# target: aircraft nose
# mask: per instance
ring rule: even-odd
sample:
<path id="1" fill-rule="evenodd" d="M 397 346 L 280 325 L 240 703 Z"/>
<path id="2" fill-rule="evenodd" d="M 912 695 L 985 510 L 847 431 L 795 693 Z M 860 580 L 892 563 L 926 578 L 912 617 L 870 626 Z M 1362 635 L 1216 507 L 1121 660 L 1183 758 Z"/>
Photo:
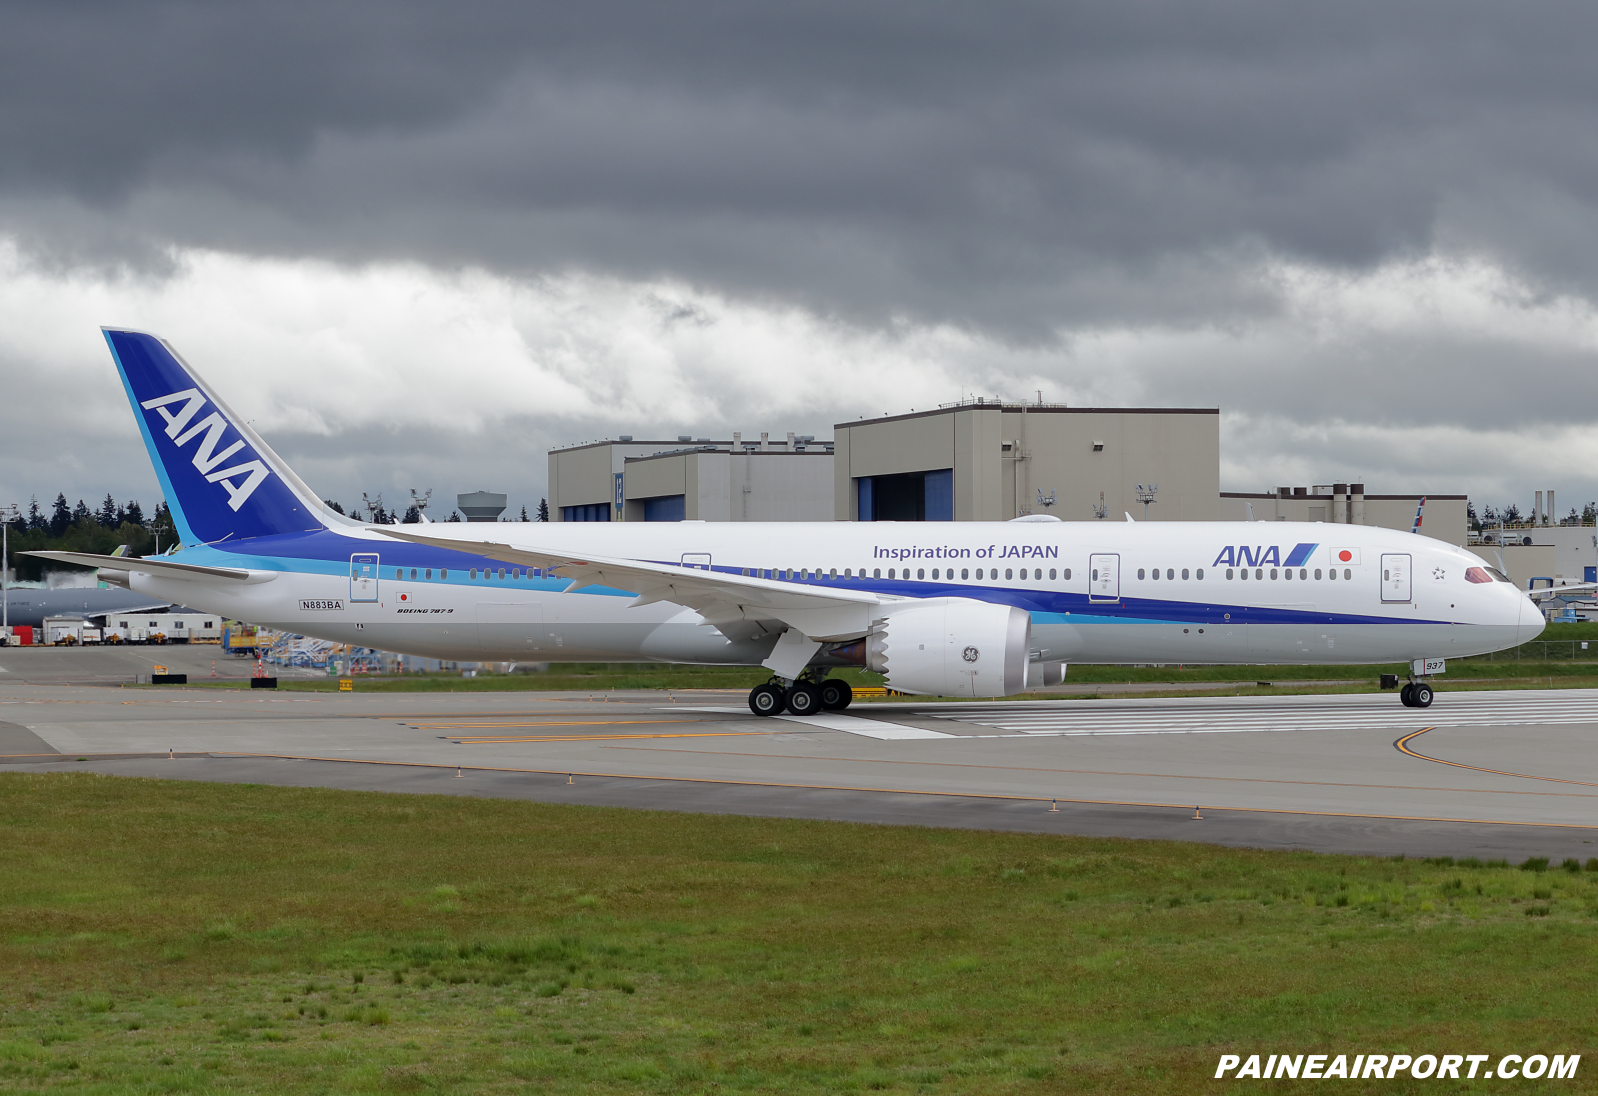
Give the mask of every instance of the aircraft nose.
<path id="1" fill-rule="evenodd" d="M 1517 645 L 1532 641 L 1543 632 L 1546 626 L 1546 621 L 1540 608 L 1528 597 L 1521 595 L 1520 600 L 1519 618 L 1516 630 Z"/>

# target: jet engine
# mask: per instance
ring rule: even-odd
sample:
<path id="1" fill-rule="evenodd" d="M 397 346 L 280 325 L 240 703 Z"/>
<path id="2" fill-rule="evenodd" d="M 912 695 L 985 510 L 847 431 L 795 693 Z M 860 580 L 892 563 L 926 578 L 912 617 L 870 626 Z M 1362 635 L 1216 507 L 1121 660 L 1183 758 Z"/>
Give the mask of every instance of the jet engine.
<path id="1" fill-rule="evenodd" d="M 865 640 L 864 660 L 867 668 L 885 675 L 890 689 L 913 694 L 980 697 L 1011 695 L 1026 688 L 1030 641 L 1030 615 L 1022 609 L 963 598 L 938 598 L 915 602 L 893 611 L 887 618 L 877 622 Z"/>

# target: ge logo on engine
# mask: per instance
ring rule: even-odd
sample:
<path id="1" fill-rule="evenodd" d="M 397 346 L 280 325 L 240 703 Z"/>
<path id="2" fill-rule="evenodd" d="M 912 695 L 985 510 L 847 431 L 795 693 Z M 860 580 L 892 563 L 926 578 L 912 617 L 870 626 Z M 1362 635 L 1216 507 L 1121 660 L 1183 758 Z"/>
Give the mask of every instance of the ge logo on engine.
<path id="1" fill-rule="evenodd" d="M 969 646 L 964 649 L 962 656 L 967 663 L 975 663 L 979 658 L 979 649 L 973 646 Z"/>

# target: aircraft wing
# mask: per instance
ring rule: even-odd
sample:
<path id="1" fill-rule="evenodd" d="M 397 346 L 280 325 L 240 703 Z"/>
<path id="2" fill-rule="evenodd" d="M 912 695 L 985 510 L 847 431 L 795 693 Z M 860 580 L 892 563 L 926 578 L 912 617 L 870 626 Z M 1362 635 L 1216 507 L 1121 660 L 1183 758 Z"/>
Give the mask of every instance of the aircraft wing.
<path id="1" fill-rule="evenodd" d="M 1586 582 L 1553 587 L 1535 588 L 1527 591 L 1528 596 L 1534 599 L 1555 595 L 1561 595 L 1569 592 L 1598 590 L 1598 582 Z"/>
<path id="2" fill-rule="evenodd" d="M 544 568 L 575 580 L 567 592 L 598 585 L 637 592 L 635 607 L 664 601 L 692 609 L 725 632 L 738 621 L 779 621 L 818 641 L 848 640 L 864 636 L 879 613 L 878 607 L 906 600 L 841 586 L 820 586 L 731 574 L 685 566 L 592 555 L 581 557 L 504 544 L 435 537 L 376 526 L 385 535 L 410 542 L 455 550 L 468 549 L 507 563 Z"/>
<path id="3" fill-rule="evenodd" d="M 165 560 L 65 551 L 32 551 L 18 554 L 49 559 L 76 565 L 125 572 L 139 571 L 168 578 L 188 579 L 205 578 L 247 582 L 261 574 L 246 569 L 224 568 L 174 562 Z"/>

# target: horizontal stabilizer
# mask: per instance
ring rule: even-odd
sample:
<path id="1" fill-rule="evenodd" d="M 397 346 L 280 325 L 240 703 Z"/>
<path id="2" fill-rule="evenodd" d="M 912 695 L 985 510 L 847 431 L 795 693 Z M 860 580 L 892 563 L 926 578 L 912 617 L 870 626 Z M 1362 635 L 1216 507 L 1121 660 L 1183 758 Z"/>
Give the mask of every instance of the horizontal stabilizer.
<path id="1" fill-rule="evenodd" d="M 92 553 L 64 551 L 32 551 L 19 554 L 82 566 L 127 572 L 142 572 L 168 578 L 188 579 L 209 578 L 240 582 L 261 581 L 262 577 L 275 576 L 275 572 L 265 572 L 179 563 L 160 559 L 122 557 Z"/>

